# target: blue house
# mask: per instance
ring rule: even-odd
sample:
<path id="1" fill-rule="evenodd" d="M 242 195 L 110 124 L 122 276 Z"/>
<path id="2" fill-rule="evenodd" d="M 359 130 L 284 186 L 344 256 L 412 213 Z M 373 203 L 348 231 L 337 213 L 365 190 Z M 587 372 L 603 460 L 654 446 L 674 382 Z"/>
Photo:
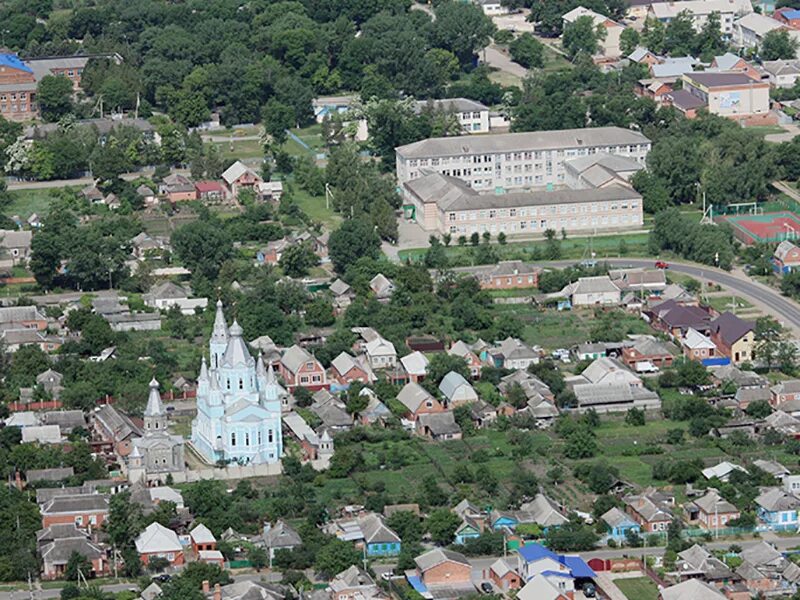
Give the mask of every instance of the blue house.
<path id="1" fill-rule="evenodd" d="M 798 527 L 798 513 L 800 509 L 800 498 L 780 488 L 771 488 L 760 495 L 755 499 L 758 518 L 771 529 L 780 530 L 790 528 L 794 530 Z"/>
<path id="2" fill-rule="evenodd" d="M 360 525 L 364 540 L 367 556 L 373 557 L 396 556 L 400 554 L 401 548 L 401 539 L 395 532 L 385 525 L 380 516 L 372 514 L 360 519 Z"/>
<path id="3" fill-rule="evenodd" d="M 530 580 L 539 575 L 549 579 L 555 577 L 576 580 L 588 580 L 593 579 L 597 576 L 584 560 L 578 556 L 559 555 L 541 544 L 535 543 L 518 548 L 518 571 L 525 582 Z"/>
<path id="4" fill-rule="evenodd" d="M 519 522 L 517 518 L 513 513 L 503 512 L 496 510 L 492 510 L 490 514 L 490 519 L 492 530 L 500 530 L 504 528 L 515 529 Z"/>
<path id="5" fill-rule="evenodd" d="M 479 523 L 474 519 L 469 516 L 464 516 L 462 522 L 457 529 L 455 533 L 455 544 L 464 544 L 467 540 L 476 538 L 481 535 L 481 528 Z"/>
<path id="6" fill-rule="evenodd" d="M 616 507 L 613 507 L 600 517 L 605 524 L 608 532 L 607 537 L 618 542 L 625 541 L 629 533 L 641 534 L 641 529 L 640 525 L 631 519 L 627 514 Z"/>

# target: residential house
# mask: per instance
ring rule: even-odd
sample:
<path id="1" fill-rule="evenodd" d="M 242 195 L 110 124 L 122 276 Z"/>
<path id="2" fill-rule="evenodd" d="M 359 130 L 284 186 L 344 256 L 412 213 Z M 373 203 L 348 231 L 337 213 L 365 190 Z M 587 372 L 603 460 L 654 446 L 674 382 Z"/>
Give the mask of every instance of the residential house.
<path id="1" fill-rule="evenodd" d="M 673 361 L 673 355 L 665 344 L 651 337 L 641 337 L 631 346 L 622 348 L 622 359 L 625 365 L 636 371 L 651 370 L 649 366 L 660 368 L 667 368 L 671 366 Z M 645 368 L 639 368 L 644 364 L 648 366 Z"/>
<path id="2" fill-rule="evenodd" d="M 757 468 L 771 475 L 776 479 L 780 481 L 792 473 L 785 466 L 778 462 L 773 460 L 755 459 L 752 464 Z"/>
<path id="3" fill-rule="evenodd" d="M 710 16 L 716 14 L 719 18 L 721 31 L 724 35 L 731 36 L 734 31 L 734 20 L 749 13 L 754 12 L 750 0 L 682 0 L 674 2 L 651 2 L 648 12 L 648 16 L 667 24 L 684 11 L 688 13 L 696 31 L 700 32 Z"/>
<path id="4" fill-rule="evenodd" d="M 198 523 L 189 533 L 192 549 L 196 555 L 202 551 L 213 551 L 217 549 L 217 541 L 215 537 L 208 527 L 201 523 Z"/>
<path id="5" fill-rule="evenodd" d="M 446 412 L 430 413 L 421 414 L 417 421 L 416 431 L 420 434 L 434 441 L 457 440 L 462 438 L 462 431 L 455 419 L 452 411 L 444 411 Z"/>
<path id="6" fill-rule="evenodd" d="M 474 388 L 468 383 L 464 377 L 455 371 L 450 371 L 442 380 L 439 386 L 439 390 L 444 397 L 448 408 L 452 408 L 478 400 L 478 395 Z"/>
<path id="7" fill-rule="evenodd" d="M 696 523 L 703 529 L 716 530 L 727 527 L 729 522 L 740 517 L 740 511 L 732 504 L 720 496 L 717 490 L 710 488 L 704 495 L 688 503 L 684 507 L 688 515 L 690 523 Z"/>
<path id="8" fill-rule="evenodd" d="M 800 61 L 796 60 L 777 60 L 775 61 L 765 61 L 761 67 L 764 73 L 768 75 L 770 84 L 773 88 L 793 88 L 800 76 Z M 797 42 L 800 37 L 800 32 L 795 31 L 793 37 Z M 791 244 L 790 242 L 783 242 Z"/>
<path id="9" fill-rule="evenodd" d="M 788 438 L 800 439 L 800 419 L 787 413 L 780 409 L 770 414 L 763 420 L 762 427 L 762 431 L 767 430 L 773 430 Z M 784 403 L 781 408 L 788 408 L 795 404 L 794 402 Z M 793 411 L 793 414 L 797 414 L 797 411 Z"/>
<path id="10" fill-rule="evenodd" d="M 765 388 L 769 387 L 769 381 L 765 378 L 752 371 L 743 371 L 734 365 L 729 364 L 720 366 L 713 366 L 709 368 L 713 382 L 720 386 L 730 383 L 738 388 Z"/>
<path id="11" fill-rule="evenodd" d="M 332 295 L 334 308 L 338 313 L 344 311 L 351 303 L 355 295 L 351 287 L 346 283 L 340 279 L 337 278 L 329 287 L 329 291 Z"/>
<path id="12" fill-rule="evenodd" d="M 623 363 L 616 359 L 608 357 L 602 357 L 595 360 L 591 363 L 581 372 L 580 381 L 576 377 L 574 380 L 580 383 L 603 384 L 603 385 L 620 384 L 636 387 L 642 387 L 642 379 L 626 367 Z"/>
<path id="13" fill-rule="evenodd" d="M 800 267 L 800 249 L 790 241 L 784 240 L 778 244 L 773 254 L 772 260 L 774 269 L 778 275 L 783 275 L 791 272 Z"/>
<path id="14" fill-rule="evenodd" d="M 796 9 L 789 7 L 784 7 L 775 11 L 773 15 L 774 18 L 790 28 L 796 30 L 800 29 L 800 9 Z"/>
<path id="15" fill-rule="evenodd" d="M 733 363 L 748 362 L 754 358 L 755 342 L 755 326 L 754 322 L 744 320 L 730 312 L 724 312 L 710 323 L 712 340 L 722 354 L 729 357 Z"/>
<path id="16" fill-rule="evenodd" d="M 319 417 L 324 428 L 329 429 L 334 432 L 347 430 L 353 427 L 353 416 L 347 411 L 345 403 L 339 397 L 335 396 L 325 389 L 321 389 L 314 393 L 312 403 L 310 410 Z"/>
<path id="17" fill-rule="evenodd" d="M 369 364 L 372 369 L 391 369 L 396 367 L 397 363 L 397 353 L 393 343 L 380 336 L 369 341 L 365 346 L 365 351 Z"/>
<path id="18" fill-rule="evenodd" d="M 472 380 L 479 379 L 481 374 L 482 363 L 479 357 L 475 353 L 464 341 L 458 340 L 451 345 L 447 352 L 448 354 L 462 357 L 467 364 Z"/>
<path id="19" fill-rule="evenodd" d="M 222 179 L 225 185 L 228 197 L 236 198 L 243 189 L 254 189 L 259 184 L 263 182 L 263 178 L 254 171 L 238 160 L 222 173 Z"/>
<path id="20" fill-rule="evenodd" d="M 362 355 L 355 358 L 345 352 L 341 352 L 331 363 L 331 378 L 337 382 L 343 387 L 349 387 L 350 384 L 357 381 L 364 384 L 369 384 L 375 381 L 375 374 Z"/>
<path id="21" fill-rule="evenodd" d="M 162 310 L 168 310 L 173 307 L 179 308 L 182 314 L 189 316 L 196 314 L 198 308 L 201 310 L 206 308 L 208 304 L 208 298 L 191 298 L 191 292 L 185 288 L 170 281 L 166 281 L 152 287 L 149 292 L 143 295 L 143 300 L 146 306 Z"/>
<path id="22" fill-rule="evenodd" d="M 501 261 L 496 264 L 467 267 L 460 267 L 452 270 L 458 274 L 472 275 L 477 279 L 482 289 L 493 290 L 534 288 L 538 286 L 538 282 L 542 269 L 532 264 L 517 260 Z"/>
<path id="23" fill-rule="evenodd" d="M 572 600 L 574 597 L 574 591 L 567 591 L 565 588 L 566 584 L 564 581 L 560 582 L 552 577 L 539 576 L 534 578 L 527 582 L 523 588 L 519 590 L 516 596 L 517 600 Z"/>
<path id="24" fill-rule="evenodd" d="M 698 579 L 687 579 L 687 580 L 675 585 L 661 589 L 658 596 L 659 600 L 726 600 L 726 596 L 711 585 Z"/>
<path id="25" fill-rule="evenodd" d="M 518 571 L 525 585 L 516 596 L 533 600 L 539 599 L 524 590 L 529 582 L 544 579 L 554 585 L 559 592 L 571 599 L 576 588 L 576 581 L 591 581 L 597 576 L 580 556 L 559 555 L 539 543 L 535 543 L 522 546 L 517 549 L 518 555 Z"/>
<path id="26" fill-rule="evenodd" d="M 800 400 L 800 380 L 796 379 L 781 381 L 770 388 L 770 405 L 776 408 L 780 408 L 784 403 L 797 401 Z"/>
<path id="27" fill-rule="evenodd" d="M 82 574 L 87 577 L 107 575 L 110 569 L 106 550 L 101 544 L 93 542 L 87 532 L 78 529 L 73 525 L 54 525 L 37 532 L 37 548 L 42 561 L 42 578 L 49 580 L 63 578 L 68 564 L 73 554 L 78 554 L 87 560 L 90 565 L 90 571 Z"/>
<path id="28" fill-rule="evenodd" d="M 644 312 L 653 327 L 670 335 L 680 340 L 690 328 L 707 335 L 710 331 L 710 323 L 712 319 L 712 314 L 708 309 L 697 306 L 687 305 L 675 299 L 670 299 L 648 308 Z"/>
<path id="29" fill-rule="evenodd" d="M 172 173 L 164 178 L 158 187 L 159 194 L 166 197 L 169 202 L 174 203 L 182 201 L 188 201 L 197 199 L 197 193 L 194 184 L 191 179 L 183 175 L 176 173 Z"/>
<path id="30" fill-rule="evenodd" d="M 359 519 L 359 524 L 362 530 L 367 557 L 377 557 L 396 556 L 400 554 L 401 550 L 401 539 L 397 534 L 385 524 L 381 516 L 373 513 Z"/>
<path id="31" fill-rule="evenodd" d="M 569 520 L 558 505 L 543 493 L 539 492 L 534 496 L 533 500 L 522 503 L 516 513 L 516 518 L 519 523 L 533 523 L 539 525 L 544 532 L 551 528 L 559 527 L 566 524 Z"/>
<path id="32" fill-rule="evenodd" d="M 631 516 L 634 521 L 640 525 L 643 532 L 648 533 L 666 531 L 674 516 L 671 508 L 664 499 L 655 494 L 645 493 L 643 494 L 626 496 L 623 500 L 625 504 L 625 511 Z"/>
<path id="33" fill-rule="evenodd" d="M 379 273 L 372 278 L 369 284 L 369 287 L 376 296 L 379 301 L 385 302 L 389 300 L 394 292 L 395 287 L 393 282 L 381 273 Z"/>
<path id="34" fill-rule="evenodd" d="M 65 524 L 73 524 L 79 528 L 99 529 L 103 525 L 109 514 L 109 497 L 104 494 L 92 494 L 88 495 L 66 496 L 58 496 L 51 499 L 41 507 L 42 527 L 46 528 L 52 525 Z"/>
<path id="35" fill-rule="evenodd" d="M 276 181 L 264 181 L 256 185 L 257 195 L 259 200 L 268 202 L 279 203 L 283 194 L 284 189 L 282 181 L 274 180 Z"/>
<path id="36" fill-rule="evenodd" d="M 374 391 L 369 388 L 362 388 L 358 395 L 368 397 L 368 405 L 358 415 L 360 421 L 362 425 L 384 425 L 391 418 L 392 414 L 391 410 L 383 403 L 378 398 Z"/>
<path id="37" fill-rule="evenodd" d="M 290 392 L 298 387 L 303 387 L 313 391 L 325 389 L 329 386 L 326 371 L 318 360 L 303 348 L 297 345 L 292 345 L 283 355 L 278 365 L 280 374 Z"/>
<path id="38" fill-rule="evenodd" d="M 692 578 L 698 578 L 714 585 L 720 587 L 738 579 L 731 569 L 721 560 L 717 558 L 700 545 L 696 544 L 679 553 L 675 562 L 675 573 L 680 580 Z"/>
<path id="39" fill-rule="evenodd" d="M 633 292 L 640 294 L 658 296 L 666 289 L 667 285 L 666 275 L 663 269 L 631 268 L 627 269 L 617 269 L 609 270 L 609 278 L 624 292 Z"/>
<path id="40" fill-rule="evenodd" d="M 275 553 L 279 550 L 291 550 L 302 545 L 302 539 L 296 530 L 284 520 L 279 520 L 273 525 L 266 523 L 261 538 L 269 556 L 270 562 L 274 559 Z"/>
<path id="41" fill-rule="evenodd" d="M 472 567 L 469 561 L 461 553 L 439 548 L 435 548 L 415 558 L 416 573 L 408 578 L 411 585 L 417 592 L 434 594 L 438 598 L 444 600 L 448 598 L 456 598 L 474 593 L 475 589 L 471 579 Z M 435 593 L 441 590 L 441 594 Z"/>
<path id="42" fill-rule="evenodd" d="M 513 590 L 518 590 L 522 585 L 522 581 L 520 576 L 516 571 L 515 565 L 513 559 L 509 558 L 498 558 L 489 568 L 488 579 L 505 594 Z"/>
<path id="43" fill-rule="evenodd" d="M 760 544 L 743 549 L 740 555 L 743 560 L 742 565 L 735 571 L 740 575 L 751 590 L 765 593 L 795 589 L 800 579 L 800 568 L 767 542 L 763 540 Z"/>
<path id="44" fill-rule="evenodd" d="M 20 306 L 0 307 L 0 329 L 6 330 L 25 329 L 34 329 L 40 331 L 46 330 L 48 326 L 48 321 L 46 316 L 40 312 L 36 306 L 28 305 L 30 306 Z"/>
<path id="45" fill-rule="evenodd" d="M 3 259 L 10 258 L 10 265 L 26 264 L 30 257 L 33 232 L 29 230 L 0 230 L 0 249 L 4 253 Z"/>
<path id="46" fill-rule="evenodd" d="M 620 48 L 620 36 L 625 27 L 609 18 L 592 10 L 579 6 L 563 15 L 562 19 L 564 30 L 579 19 L 583 17 L 588 17 L 592 22 L 595 28 L 603 31 L 604 35 L 598 40 L 599 53 L 603 58 L 612 59 L 617 59 L 622 56 L 622 52 Z"/>
<path id="47" fill-rule="evenodd" d="M 422 352 L 416 351 L 401 358 L 400 360 L 404 373 L 403 380 L 413 382 L 421 382 L 427 374 L 427 370 L 429 363 L 428 358 Z"/>
<path id="48" fill-rule="evenodd" d="M 369 574 L 357 566 L 353 565 L 344 571 L 338 574 L 329 582 L 328 587 L 331 593 L 330 597 L 334 600 L 377 600 L 386 598 L 385 594 L 376 584 Z"/>
<path id="49" fill-rule="evenodd" d="M 171 567 L 183 565 L 185 560 L 182 546 L 176 533 L 172 530 L 165 527 L 156 521 L 144 529 L 135 541 L 135 547 L 141 561 L 146 566 L 150 560 L 157 557 L 166 559 Z"/>
<path id="50" fill-rule="evenodd" d="M 636 522 L 626 513 L 616 507 L 613 507 L 601 516 L 601 520 L 605 523 L 608 538 L 614 540 L 619 543 L 624 542 L 632 535 L 639 535 L 641 532 L 640 524 Z"/>
<path id="51" fill-rule="evenodd" d="M 219 181 L 199 181 L 195 183 L 196 195 L 198 199 L 210 202 L 218 202 L 225 199 L 226 191 L 224 186 Z"/>
<path id="52" fill-rule="evenodd" d="M 757 516 L 766 525 L 771 529 L 781 530 L 786 529 L 796 530 L 798 526 L 798 510 L 800 510 L 800 498 L 793 494 L 781 488 L 768 488 L 755 499 Z"/>
<path id="53" fill-rule="evenodd" d="M 747 473 L 747 471 L 742 467 L 734 463 L 727 461 L 723 461 L 714 466 L 706 468 L 702 470 L 702 474 L 706 479 L 710 480 L 715 478 L 723 482 L 728 482 L 732 474 L 736 471 Z"/>
<path id="54" fill-rule="evenodd" d="M 129 455 L 132 450 L 134 439 L 142 436 L 142 429 L 131 421 L 129 417 L 119 411 L 111 404 L 106 404 L 94 410 L 90 417 L 90 421 L 93 431 L 97 437 L 110 447 L 114 454 L 123 458 Z"/>
<path id="55" fill-rule="evenodd" d="M 763 43 L 764 37 L 770 32 L 787 28 L 786 24 L 776 19 L 761 13 L 753 12 L 741 17 L 734 22 L 734 33 L 733 42 L 740 48 L 744 49 L 761 48 Z"/>
<path id="56" fill-rule="evenodd" d="M 282 239 L 269 241 L 266 246 L 258 251 L 256 255 L 256 260 L 257 264 L 261 265 L 265 264 L 274 265 L 278 264 L 284 251 L 292 244 L 287 238 L 280 238 Z"/>
<path id="57" fill-rule="evenodd" d="M 413 423 L 417 421 L 422 414 L 440 413 L 445 410 L 439 401 L 417 383 L 413 382 L 408 382 L 397 395 L 397 400 L 403 404 L 408 410 L 407 419 Z"/>
<path id="58" fill-rule="evenodd" d="M 568 298 L 573 306 L 618 305 L 621 300 L 621 294 L 620 289 L 606 274 L 605 276 L 587 277 L 581 277 L 575 282 L 568 285 L 560 292 L 555 295 Z"/>
<path id="59" fill-rule="evenodd" d="M 145 232 L 141 232 L 131 239 L 132 253 L 137 260 L 142 261 L 148 258 L 159 258 L 165 253 L 171 250 L 170 241 L 168 237 L 156 236 L 151 236 Z"/>
<path id="60" fill-rule="evenodd" d="M 696 360 L 706 364 L 707 361 L 718 358 L 718 353 L 716 345 L 711 338 L 690 327 L 687 331 L 685 336 L 681 340 L 681 344 L 683 351 L 683 355 L 691 360 Z"/>
<path id="61" fill-rule="evenodd" d="M 538 353 L 536 352 L 519 339 L 508 337 L 489 351 L 495 366 L 513 370 L 523 370 L 528 368 L 532 364 L 537 364 L 540 358 Z"/>

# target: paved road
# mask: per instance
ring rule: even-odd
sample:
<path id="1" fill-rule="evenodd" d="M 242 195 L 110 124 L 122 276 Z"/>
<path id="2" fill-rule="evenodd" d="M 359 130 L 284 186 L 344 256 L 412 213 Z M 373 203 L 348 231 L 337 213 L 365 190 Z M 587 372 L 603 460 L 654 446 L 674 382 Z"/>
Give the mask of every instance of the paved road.
<path id="1" fill-rule="evenodd" d="M 767 312 L 776 318 L 785 326 L 792 329 L 796 332 L 800 332 L 800 305 L 793 301 L 783 296 L 776 290 L 751 279 L 740 273 L 730 273 L 713 267 L 682 263 L 670 262 L 670 270 L 689 275 L 701 281 L 710 281 L 732 290 L 755 305 L 761 307 Z M 653 267 L 653 260 L 628 259 L 605 259 L 610 266 Z M 559 261 L 551 264 L 558 266 L 564 266 L 575 263 L 575 261 Z"/>
<path id="2" fill-rule="evenodd" d="M 482 51 L 482 62 L 492 67 L 523 79 L 528 75 L 528 70 L 517 63 L 511 60 L 507 54 L 490 45 Z"/>
<path id="3" fill-rule="evenodd" d="M 800 135 L 800 128 L 797 124 L 784 124 L 779 126 L 785 131 L 782 133 L 765 135 L 765 141 L 769 142 L 778 143 L 791 141 L 796 136 Z"/>

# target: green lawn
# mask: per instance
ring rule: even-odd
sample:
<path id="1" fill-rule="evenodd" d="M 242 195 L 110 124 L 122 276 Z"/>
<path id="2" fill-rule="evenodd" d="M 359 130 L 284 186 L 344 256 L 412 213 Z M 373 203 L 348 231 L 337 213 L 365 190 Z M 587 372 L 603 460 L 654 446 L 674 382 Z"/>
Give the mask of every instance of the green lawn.
<path id="1" fill-rule="evenodd" d="M 12 201 L 4 213 L 8 216 L 17 215 L 26 220 L 31 214 L 36 213 L 42 216 L 47 214 L 49 206 L 54 199 L 50 189 L 35 189 L 31 190 L 15 190 L 9 191 Z"/>
<path id="2" fill-rule="evenodd" d="M 620 257 L 621 242 L 624 242 L 625 256 L 650 256 L 648 245 L 649 234 L 645 233 L 636 233 L 589 237 L 569 237 L 565 240 L 560 241 L 562 259 L 573 259 L 588 258 L 590 254 L 590 245 L 597 261 L 604 258 Z M 543 253 L 546 243 L 543 239 L 533 241 L 513 242 L 502 245 L 495 245 L 495 249 L 501 260 L 515 259 L 528 260 L 533 259 L 532 253 L 536 251 Z M 448 257 L 462 261 L 469 265 L 471 261 L 470 255 L 473 247 L 468 243 L 465 247 L 457 245 L 457 240 L 454 240 L 446 250 Z M 425 256 L 426 248 L 405 249 L 399 252 L 400 259 L 404 261 L 409 258 L 412 262 L 421 260 Z"/>
<path id="3" fill-rule="evenodd" d="M 659 593 L 658 588 L 654 582 L 648 577 L 639 577 L 641 578 L 621 579 L 616 579 L 614 582 L 629 600 L 657 600 Z"/>
<path id="4" fill-rule="evenodd" d="M 334 229 L 342 222 L 342 217 L 334 212 L 332 209 L 326 208 L 326 201 L 324 197 L 313 196 L 296 186 L 293 191 L 293 197 L 302 210 L 312 219 L 322 223 L 329 229 Z"/>
<path id="5" fill-rule="evenodd" d="M 745 130 L 753 134 L 757 135 L 764 136 L 772 134 L 786 133 L 781 127 L 775 126 L 751 126 L 749 127 L 744 127 Z"/>
<path id="6" fill-rule="evenodd" d="M 240 140 L 233 138 L 232 141 L 224 142 L 217 142 L 214 144 L 219 150 L 223 158 L 228 159 L 240 159 L 263 158 L 264 154 L 262 145 L 260 140 L 252 139 Z"/>
<path id="7" fill-rule="evenodd" d="M 707 298 L 706 303 L 718 311 L 723 312 L 734 309 L 734 304 L 736 309 L 746 309 L 753 308 L 752 304 L 743 298 L 735 296 L 726 295 L 724 296 L 715 296 Z"/>

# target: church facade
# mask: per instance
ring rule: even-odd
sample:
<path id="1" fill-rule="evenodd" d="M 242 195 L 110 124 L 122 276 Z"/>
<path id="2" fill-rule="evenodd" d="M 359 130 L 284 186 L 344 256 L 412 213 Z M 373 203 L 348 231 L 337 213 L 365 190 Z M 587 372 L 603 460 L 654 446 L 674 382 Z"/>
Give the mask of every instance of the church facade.
<path id="1" fill-rule="evenodd" d="M 214 325 L 209 347 L 209 361 L 203 360 L 197 383 L 197 415 L 192 424 L 192 445 L 211 464 L 264 464 L 277 463 L 282 456 L 283 446 L 281 427 L 281 400 L 287 393 L 278 383 L 272 367 L 266 368 L 261 356 L 254 360 L 243 338 L 242 328 L 234 321 L 230 328 L 226 325 L 221 302 L 218 302 Z"/>
<path id="2" fill-rule="evenodd" d="M 185 474 L 184 449 L 184 440 L 181 436 L 170 434 L 168 430 L 168 417 L 159 392 L 159 384 L 154 378 L 150 383 L 148 400 L 144 415 L 144 427 L 142 437 L 132 440 L 133 449 L 128 457 L 128 477 L 131 482 L 164 483 L 168 475 L 180 480 Z"/>

